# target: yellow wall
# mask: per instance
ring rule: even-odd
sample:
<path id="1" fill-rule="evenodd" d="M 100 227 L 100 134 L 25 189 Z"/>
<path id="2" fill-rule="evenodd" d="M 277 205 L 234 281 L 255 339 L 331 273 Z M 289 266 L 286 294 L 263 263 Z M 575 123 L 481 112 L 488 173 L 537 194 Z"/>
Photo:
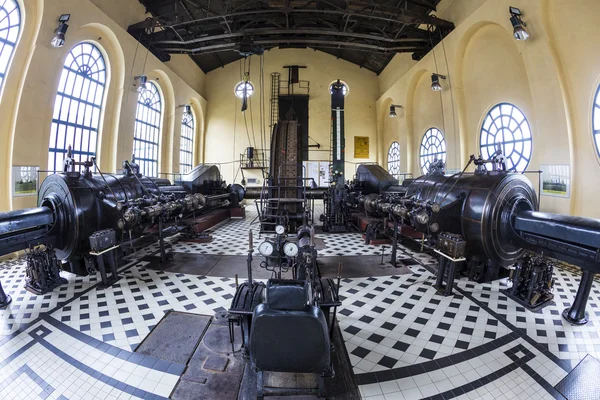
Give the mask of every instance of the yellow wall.
<path id="1" fill-rule="evenodd" d="M 600 2 L 592 0 L 478 0 L 468 1 L 448 0 L 440 3 L 438 16 L 456 21 L 456 29 L 435 48 L 435 58 L 432 52 L 416 63 L 404 56 L 397 56 L 380 76 L 381 97 L 377 100 L 379 158 L 385 161 L 390 142 L 397 140 L 401 143 L 401 170 L 418 174 L 418 145 L 427 126 L 438 126 L 445 135 L 448 146 L 448 169 L 458 169 L 465 165 L 470 154 L 478 154 L 480 125 L 491 107 L 500 102 L 509 102 L 518 106 L 528 118 L 533 134 L 533 152 L 529 169 L 536 170 L 546 164 L 569 164 L 571 168 L 571 198 L 542 196 L 541 210 L 600 218 L 600 209 L 596 205 L 600 189 L 599 159 L 593 145 L 591 118 L 593 96 L 600 83 L 600 27 L 595 19 L 600 13 Z M 521 8 L 531 36 L 526 42 L 514 41 L 508 12 L 509 5 Z M 431 72 L 448 75 L 448 79 L 441 82 L 445 90 L 440 93 L 433 93 L 429 88 Z M 395 119 L 386 118 L 390 103 L 405 105 L 405 110 Z M 537 188 L 538 178 L 530 174 L 531 179 Z"/>
<path id="2" fill-rule="evenodd" d="M 124 159 L 130 159 L 133 147 L 133 133 L 137 94 L 132 77 L 143 73 L 146 50 L 140 46 L 136 55 L 137 41 L 125 31 L 126 26 L 143 18 L 143 10 L 137 1 L 129 0 L 104 2 L 85 0 L 70 0 L 54 1 L 28 0 L 20 3 L 24 19 L 22 33 L 0 99 L 0 211 L 35 206 L 36 196 L 12 197 L 11 182 L 11 165 L 38 165 L 43 169 L 47 169 L 47 156 L 54 99 L 64 60 L 71 48 L 80 41 L 90 41 L 97 45 L 104 54 L 109 71 L 97 153 L 100 166 L 107 171 L 116 171 Z M 179 139 L 183 108 L 179 105 L 192 104 L 196 118 L 195 162 L 201 161 L 206 101 L 201 95 L 204 74 L 187 60 L 175 57 L 169 64 L 173 70 L 150 54 L 144 69 L 150 80 L 155 80 L 164 96 L 163 126 L 159 172 L 177 172 L 179 168 Z M 58 49 L 49 46 L 60 13 L 71 12 L 65 47 Z M 105 13 L 115 15 L 124 4 L 128 10 L 138 10 L 115 21 Z M 101 10 L 94 3 L 103 6 Z M 186 75 L 184 80 L 178 74 Z"/>
<path id="3" fill-rule="evenodd" d="M 283 84 L 287 83 L 288 71 L 282 67 L 288 65 L 304 65 L 307 69 L 300 69 L 300 80 L 310 80 L 309 120 L 309 136 L 322 146 L 319 152 L 312 148 L 309 155 L 311 160 L 329 160 L 331 113 L 331 99 L 328 86 L 336 79 L 340 79 L 348 84 L 350 91 L 345 100 L 346 162 L 346 177 L 351 178 L 355 170 L 355 165 L 350 163 L 359 161 L 370 162 L 376 161 L 376 124 L 375 103 L 379 94 L 378 81 L 376 74 L 355 65 L 322 52 L 305 49 L 276 49 L 264 53 L 266 125 L 268 130 L 269 110 L 270 74 L 274 72 L 280 72 Z M 227 162 L 239 159 L 240 155 L 248 145 L 248 141 L 243 116 L 240 112 L 241 101 L 234 96 L 233 89 L 240 80 L 240 64 L 236 62 L 208 73 L 205 87 L 208 103 L 205 158 L 207 162 Z M 250 80 L 257 91 L 251 96 L 254 127 L 254 131 L 257 136 L 257 147 L 259 147 L 259 92 L 260 62 L 258 56 L 253 56 L 251 62 L 251 71 Z M 354 136 L 368 136 L 370 140 L 370 159 L 354 159 Z M 222 173 L 227 181 L 231 183 L 238 170 L 239 163 L 231 163 L 223 166 Z M 246 117 L 252 135 L 250 112 L 248 109 Z M 241 181 L 241 174 L 237 174 L 237 182 Z M 296 93 L 304 93 L 296 88 Z M 236 126 L 234 139 L 234 124 Z"/>

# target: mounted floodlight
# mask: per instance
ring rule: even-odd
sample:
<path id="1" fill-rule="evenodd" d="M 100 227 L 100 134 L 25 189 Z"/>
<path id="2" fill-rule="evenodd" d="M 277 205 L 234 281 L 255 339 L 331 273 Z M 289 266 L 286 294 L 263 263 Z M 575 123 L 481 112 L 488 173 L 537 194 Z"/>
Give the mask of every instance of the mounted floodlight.
<path id="1" fill-rule="evenodd" d="M 59 18 L 59 26 L 55 29 L 53 38 L 51 41 L 51 46 L 55 48 L 59 48 L 64 46 L 65 40 L 65 35 L 68 29 L 68 22 L 70 18 L 70 14 L 62 14 Z"/>
<path id="2" fill-rule="evenodd" d="M 447 76 L 435 73 L 433 75 L 432 73 L 431 80 L 432 80 L 431 89 L 434 91 L 442 91 L 443 88 L 442 87 L 440 82 L 440 78 L 442 79 L 446 79 L 446 77 Z"/>
<path id="3" fill-rule="evenodd" d="M 189 115 L 191 114 L 191 106 L 188 104 L 184 106 L 184 114 Z"/>
<path id="4" fill-rule="evenodd" d="M 137 76 L 133 78 L 137 81 L 139 81 L 139 84 L 137 88 L 138 93 L 140 93 L 140 94 L 147 90 L 147 76 L 143 75 L 139 76 Z"/>
<path id="5" fill-rule="evenodd" d="M 402 108 L 402 106 L 401 105 L 397 105 L 392 104 L 390 107 L 389 117 L 394 118 L 396 118 L 397 117 L 396 108 Z"/>
<path id="6" fill-rule="evenodd" d="M 516 40 L 526 40 L 529 38 L 529 34 L 525 28 L 527 25 L 521 18 L 522 14 L 520 9 L 512 6 L 508 8 L 511 15 L 510 20 L 514 29 L 513 34 Z"/>

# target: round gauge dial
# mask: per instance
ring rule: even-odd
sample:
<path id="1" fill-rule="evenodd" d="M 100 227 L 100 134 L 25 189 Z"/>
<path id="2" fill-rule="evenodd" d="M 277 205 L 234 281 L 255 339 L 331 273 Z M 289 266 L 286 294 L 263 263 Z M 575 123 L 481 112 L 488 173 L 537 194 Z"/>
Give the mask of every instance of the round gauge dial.
<path id="1" fill-rule="evenodd" d="M 294 257 L 297 256 L 298 252 L 298 247 L 295 243 L 289 242 L 285 244 L 283 249 L 286 256 L 290 257 Z"/>
<path id="2" fill-rule="evenodd" d="M 279 235 L 283 235 L 285 232 L 285 227 L 282 225 L 277 225 L 275 228 L 275 232 Z"/>
<path id="3" fill-rule="evenodd" d="M 260 244 L 258 248 L 259 252 L 264 256 L 269 256 L 273 254 L 274 248 L 271 242 L 265 241 Z"/>

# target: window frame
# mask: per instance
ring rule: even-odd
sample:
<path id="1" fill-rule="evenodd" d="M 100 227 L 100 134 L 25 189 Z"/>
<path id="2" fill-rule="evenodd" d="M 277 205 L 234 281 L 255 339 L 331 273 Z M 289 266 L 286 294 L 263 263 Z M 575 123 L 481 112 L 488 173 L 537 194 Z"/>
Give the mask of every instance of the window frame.
<path id="1" fill-rule="evenodd" d="M 251 88 L 250 89 L 249 93 L 247 94 L 247 98 L 250 98 L 255 91 L 254 85 L 249 81 L 240 81 L 235 85 L 234 90 L 234 95 L 239 99 L 243 99 L 243 89 L 239 90 L 240 95 L 238 95 L 238 89 L 243 85 L 247 85 Z"/>
<path id="2" fill-rule="evenodd" d="M 430 164 L 435 160 L 440 158 L 435 158 L 436 155 L 442 155 L 442 160 L 445 164 L 447 160 L 447 153 L 448 149 L 444 134 L 438 127 L 432 126 L 425 130 L 420 143 L 419 150 L 419 163 L 421 170 L 422 175 L 428 173 Z M 423 150 L 425 148 L 425 144 L 426 140 L 428 141 L 434 137 L 433 135 L 434 131 L 439 133 L 439 137 L 436 133 L 435 138 L 439 139 L 441 135 L 441 139 L 438 146 L 443 146 L 443 151 L 440 151 L 432 153 L 424 153 Z M 432 144 L 430 143 L 427 151 Z"/>
<path id="3" fill-rule="evenodd" d="M 65 58 L 55 96 L 48 149 L 48 170 L 60 172 L 64 169 L 59 159 L 60 155 L 64 158 L 71 145 L 73 158 L 79 162 L 96 156 L 101 134 L 101 130 L 105 99 L 109 76 L 108 65 L 105 54 L 99 46 L 89 41 L 81 41 L 72 47 Z M 75 117 L 70 115 L 75 109 Z M 83 94 L 87 86 L 87 94 Z M 79 89 L 79 95 L 75 94 Z M 95 79 L 91 78 L 95 74 Z"/>
<path id="4" fill-rule="evenodd" d="M 401 157 L 400 150 L 400 145 L 398 141 L 393 141 L 390 145 L 388 149 L 387 163 L 387 167 L 388 173 L 394 177 L 394 178 L 399 179 L 400 173 L 400 161 Z M 397 159 L 393 160 L 390 160 L 392 151 L 397 151 Z M 396 164 L 391 166 L 391 162 L 392 163 Z M 397 171 L 393 170 L 397 169 Z"/>
<path id="5" fill-rule="evenodd" d="M 348 85 L 345 81 L 340 80 L 340 84 L 341 83 L 343 87 L 342 91 L 343 93 L 344 98 L 345 97 L 349 94 L 350 90 L 349 86 Z M 333 92 L 332 88 L 335 83 L 337 83 L 337 80 L 334 81 L 329 84 L 329 93 L 330 95 L 334 93 Z"/>
<path id="6" fill-rule="evenodd" d="M 592 140 L 596 149 L 596 156 L 600 162 L 600 84 L 598 84 L 595 94 L 592 101 L 592 118 L 591 122 L 592 136 Z"/>
<path id="7" fill-rule="evenodd" d="M 23 20 L 20 3 L 16 0 L 7 0 L 0 8 L 2 10 L 6 12 L 5 18 L 9 18 L 9 27 L 0 31 L 0 61 L 2 59 L 2 55 L 7 48 L 10 47 L 9 52 L 5 59 L 6 63 L 4 70 L 0 69 L 0 94 L 2 93 L 2 89 L 12 63 L 19 40 L 22 32 Z M 17 24 L 10 26 L 10 17 L 14 12 L 17 17 Z M 6 2 L 14 4 L 15 8 L 8 12 L 6 7 Z M 14 28 L 16 28 L 16 33 L 14 36 L 14 42 L 8 39 L 12 32 L 15 32 Z M 5 29 L 7 38 L 5 40 L 1 34 Z"/>
<path id="8" fill-rule="evenodd" d="M 189 114 L 184 111 L 181 123 L 180 146 L 180 173 L 183 174 L 188 173 L 193 167 L 194 141 L 196 129 L 195 119 L 193 111 L 190 109 Z M 189 142 L 189 147 L 185 146 L 184 142 Z M 184 162 L 189 159 L 189 163 Z M 186 121 L 186 117 L 190 118 Z M 189 132 L 189 136 L 185 134 Z"/>
<path id="9" fill-rule="evenodd" d="M 158 170 L 160 157 L 163 115 L 164 107 L 163 97 L 158 84 L 153 81 L 148 80 L 146 84 L 146 89 L 138 94 L 134 126 L 133 154 L 136 162 L 139 166 L 140 173 L 149 177 L 158 177 L 159 172 Z M 138 154 L 136 144 L 144 142 L 144 154 Z M 151 147 L 150 151 L 156 150 L 156 158 L 152 158 L 152 155 L 148 156 L 148 149 L 147 145 Z M 152 93 L 151 97 L 146 97 L 143 103 L 142 100 L 147 93 Z M 152 114 L 152 121 L 148 120 L 150 112 L 157 114 Z M 156 141 L 151 140 L 150 135 L 155 135 Z M 157 104 L 159 107 L 150 107 Z M 144 116 L 146 119 L 139 119 Z M 154 90 L 148 89 L 153 88 Z"/>
<path id="10" fill-rule="evenodd" d="M 520 173 L 527 170 L 533 155 L 533 133 L 528 119 L 524 112 L 515 104 L 508 102 L 501 102 L 491 106 L 484 116 L 480 127 L 479 142 L 479 149 L 481 156 L 485 159 L 489 159 L 495 150 L 490 152 L 491 143 L 489 139 L 491 138 L 495 140 L 495 135 L 502 133 L 503 136 L 506 129 L 514 138 L 509 141 L 502 141 L 503 156 L 507 162 L 507 169 L 516 171 Z M 529 154 L 525 155 L 515 149 L 517 144 L 523 143 L 523 147 L 521 151 L 524 153 L 527 147 L 526 142 L 529 142 Z M 520 123 L 513 115 L 515 110 L 523 116 L 523 119 Z M 501 108 L 507 106 L 512 108 L 510 114 L 505 114 Z M 522 129 L 523 124 L 525 124 L 529 133 L 529 137 L 527 137 Z M 507 155 L 506 148 L 507 144 L 513 145 L 513 149 Z M 514 139 L 516 131 L 521 131 L 521 139 Z M 525 160 L 525 164 L 523 169 L 517 168 L 521 160 Z M 492 114 L 498 108 L 499 116 L 493 118 Z M 488 131 L 491 126 L 497 127 L 495 133 Z M 510 125 L 513 120 L 517 126 L 511 130 Z M 520 157 L 515 161 L 511 156 L 515 153 Z M 483 144 L 484 132 L 487 132 L 485 144 Z M 491 122 L 487 128 L 485 128 L 489 117 Z M 499 119 L 501 124 L 499 127 L 495 122 Z M 505 118 L 509 119 L 509 123 L 505 123 Z M 490 168 L 487 164 L 485 168 Z"/>

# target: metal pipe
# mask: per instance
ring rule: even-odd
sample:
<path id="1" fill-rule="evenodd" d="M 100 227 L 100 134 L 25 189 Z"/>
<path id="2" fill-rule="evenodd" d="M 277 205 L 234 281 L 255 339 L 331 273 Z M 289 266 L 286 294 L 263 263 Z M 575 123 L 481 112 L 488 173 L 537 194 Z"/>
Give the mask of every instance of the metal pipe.
<path id="1" fill-rule="evenodd" d="M 42 226 L 48 226 L 54 224 L 54 216 L 52 210 L 47 207 L 38 207 L 36 208 L 32 208 L 1 213 L 0 214 L 0 236 Z"/>

